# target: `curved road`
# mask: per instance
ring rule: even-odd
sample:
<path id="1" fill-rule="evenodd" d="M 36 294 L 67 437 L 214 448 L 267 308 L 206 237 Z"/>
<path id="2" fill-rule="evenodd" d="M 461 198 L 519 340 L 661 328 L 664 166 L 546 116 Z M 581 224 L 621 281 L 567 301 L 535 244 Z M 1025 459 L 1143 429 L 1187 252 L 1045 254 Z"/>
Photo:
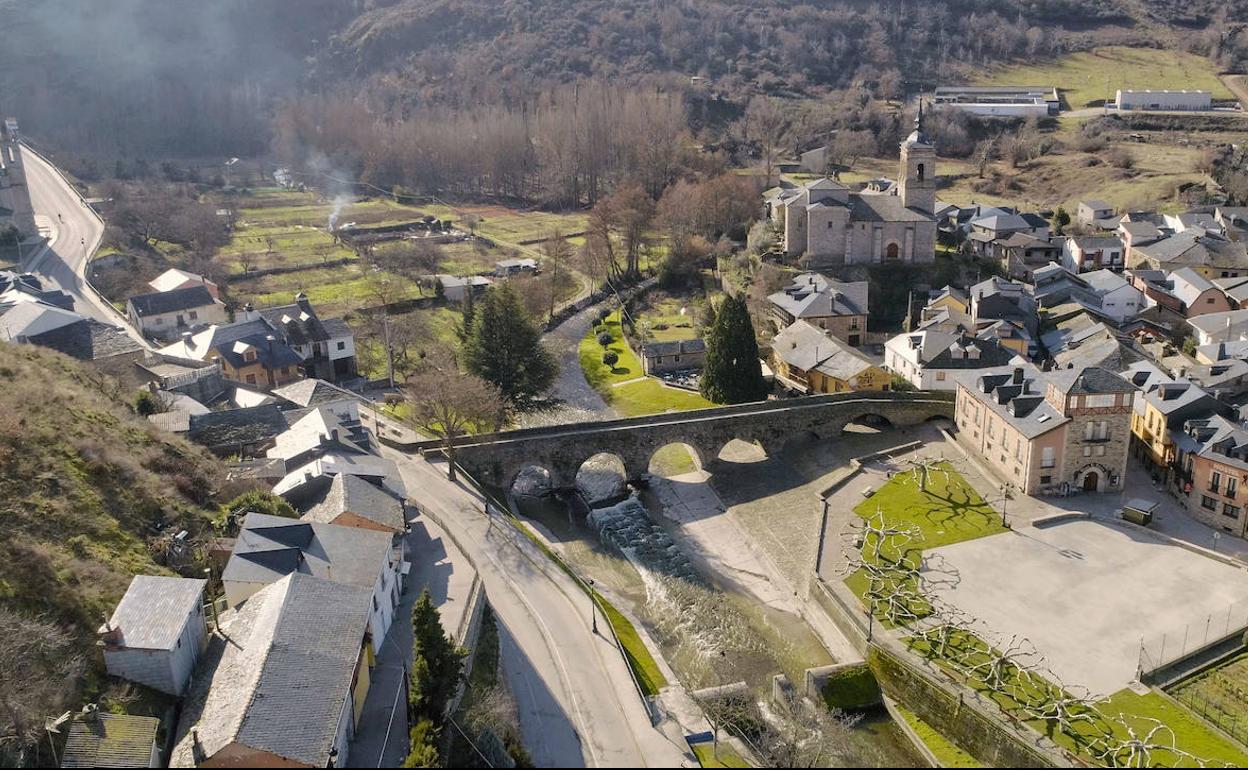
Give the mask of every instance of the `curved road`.
<path id="1" fill-rule="evenodd" d="M 443 466 L 385 447 L 381 454 L 396 461 L 405 484 L 424 512 L 461 542 L 475 565 L 499 624 L 503 667 L 516 701 L 523 741 L 538 767 L 678 767 L 685 763 L 684 747 L 653 726 L 632 682 L 627 666 L 607 633 L 592 634 L 589 600 L 568 575 L 553 566 L 533 543 L 504 524 L 492 522 L 483 511 L 483 499 L 446 479 Z"/>
<path id="2" fill-rule="evenodd" d="M 90 257 L 98 248 L 105 229 L 102 221 L 86 204 L 73 187 L 50 163 L 24 144 L 22 152 L 28 187 L 34 212 L 52 228 L 51 244 L 25 259 L 23 269 L 36 275 L 45 283 L 45 288 L 58 288 L 73 296 L 76 311 L 83 315 L 126 330 L 145 347 L 151 347 L 126 319 L 87 285 L 85 275 Z"/>

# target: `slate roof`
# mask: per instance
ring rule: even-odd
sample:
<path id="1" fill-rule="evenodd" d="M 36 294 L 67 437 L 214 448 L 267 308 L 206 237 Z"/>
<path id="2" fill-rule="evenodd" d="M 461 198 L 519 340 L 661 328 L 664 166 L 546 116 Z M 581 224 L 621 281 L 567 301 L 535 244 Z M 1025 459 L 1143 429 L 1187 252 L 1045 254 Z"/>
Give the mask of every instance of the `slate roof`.
<path id="1" fill-rule="evenodd" d="M 271 583 L 293 572 L 371 589 L 390 558 L 391 536 L 385 533 L 318 522 L 272 516 L 252 512 L 245 517 L 232 554 L 222 573 L 222 580 L 228 582 Z"/>
<path id="2" fill-rule="evenodd" d="M 850 193 L 849 200 L 852 220 L 864 222 L 933 222 L 935 217 L 917 209 L 906 207 L 900 196 L 883 194 L 862 194 Z"/>
<path id="3" fill-rule="evenodd" d="M 1089 395 L 1126 392 L 1133 392 L 1135 389 L 1132 384 L 1115 373 L 1101 367 L 1088 367 L 1083 369 L 1065 369 L 1049 373 L 1049 379 L 1060 391 L 1069 395 Z"/>
<path id="4" fill-rule="evenodd" d="M 799 320 L 777 334 L 772 343 L 772 350 L 789 365 L 807 372 L 815 371 L 847 382 L 876 364 L 858 351 L 809 323 Z"/>
<path id="5" fill-rule="evenodd" d="M 1204 266 L 1241 269 L 1248 268 L 1248 254 L 1243 243 L 1229 241 L 1218 236 L 1207 233 L 1199 228 L 1193 228 L 1147 245 L 1134 247 L 1134 252 L 1165 266 Z"/>
<path id="6" fill-rule="evenodd" d="M 144 317 L 176 312 L 212 305 L 217 302 L 203 284 L 180 289 L 136 295 L 129 298 L 128 302 L 139 317 Z"/>
<path id="7" fill-rule="evenodd" d="M 305 410 L 282 411 L 275 403 L 261 406 L 213 412 L 206 415 L 191 416 L 188 439 L 212 449 L 236 449 L 240 446 L 262 443 L 271 440 L 286 430 L 300 417 L 306 414 Z"/>
<path id="8" fill-rule="evenodd" d="M 105 359 L 114 356 L 136 353 L 142 350 L 142 346 L 123 329 L 89 318 L 83 318 L 82 320 L 50 331 L 29 337 L 28 341 L 32 344 L 53 349 L 82 361 Z"/>
<path id="9" fill-rule="evenodd" d="M 150 765 L 160 723 L 159 718 L 97 712 L 74 715 L 70 722 L 60 764 L 61 768 L 123 768 L 146 767 Z"/>
<path id="10" fill-rule="evenodd" d="M 273 328 L 266 320 L 260 318 L 231 324 L 215 325 L 193 335 L 187 340 L 179 340 L 158 351 L 175 357 L 207 362 L 213 354 L 218 355 L 236 369 L 258 362 L 270 370 L 299 365 L 304 359 L 283 341 L 281 330 Z M 245 353 L 249 350 L 255 350 L 256 362 L 245 361 Z"/>
<path id="11" fill-rule="evenodd" d="M 1000 232 L 1006 230 L 1022 230 L 1031 229 L 1032 225 L 1027 222 L 1023 217 L 1017 214 L 993 214 L 972 221 L 970 224 L 975 227 L 995 232 Z"/>
<path id="12" fill-rule="evenodd" d="M 1107 209 L 1113 211 L 1114 207 L 1105 201 L 1097 199 L 1092 199 L 1090 200 L 1080 201 L 1080 205 L 1093 210 L 1098 211 Z"/>
<path id="13" fill-rule="evenodd" d="M 361 401 L 362 399 L 359 395 L 326 381 L 316 378 L 308 378 L 271 390 L 272 394 L 302 407 L 314 407 L 346 400 Z"/>
<path id="14" fill-rule="evenodd" d="M 982 370 L 972 370 L 953 373 L 952 378 L 977 402 L 1009 423 L 1021 433 L 1030 439 L 1048 432 L 1070 421 L 1044 400 L 1045 388 L 1044 375 L 1028 363 Z M 1015 370 L 1022 370 L 1022 384 L 1013 384 L 1013 378 Z"/>
<path id="15" fill-rule="evenodd" d="M 130 648 L 168 650 L 174 647 L 188 618 L 196 611 L 202 600 L 203 592 L 207 584 L 205 580 L 160 576 L 136 575 L 110 618 L 108 626 L 121 632 L 120 645 Z"/>
<path id="16" fill-rule="evenodd" d="M 1215 335 L 1221 332 L 1225 332 L 1229 329 L 1232 334 L 1237 334 L 1248 322 L 1248 310 L 1232 310 L 1205 314 L 1193 317 L 1186 321 L 1189 325 L 1209 335 Z"/>
<path id="17" fill-rule="evenodd" d="M 1162 234 L 1161 230 L 1154 224 L 1150 222 L 1121 222 L 1119 226 L 1124 232 L 1130 234 L 1133 242 L 1136 247 L 1147 244 L 1147 242 L 1161 238 Z"/>
<path id="18" fill-rule="evenodd" d="M 191 768 L 235 742 L 310 767 L 327 767 L 345 704 L 349 696 L 371 609 L 372 590 L 299 574 L 291 574 L 263 588 L 237 608 L 221 615 L 221 633 L 213 635 L 186 701 L 170 766 Z"/>
<path id="19" fill-rule="evenodd" d="M 294 304 L 280 306 L 259 310 L 261 316 L 277 327 L 282 328 L 287 335 L 291 345 L 303 345 L 330 340 L 330 335 L 304 295 L 298 295 Z"/>
<path id="20" fill-rule="evenodd" d="M 704 353 L 706 349 L 705 342 L 700 338 L 695 339 L 663 342 L 652 342 L 642 345 L 643 356 L 647 358 L 662 356 Z"/>
<path id="21" fill-rule="evenodd" d="M 315 500 L 301 517 L 304 522 L 331 523 L 344 512 L 350 512 L 396 532 L 404 531 L 406 523 L 403 504 L 395 495 L 357 476 L 341 474 L 334 477 L 322 496 Z"/>
<path id="22" fill-rule="evenodd" d="M 326 407 L 321 406 L 313 408 L 291 424 L 290 428 L 275 437 L 275 445 L 266 452 L 266 457 L 281 458 L 289 464 L 306 461 L 310 455 L 320 451 L 326 452 L 336 449 L 364 453 L 372 451 L 372 436 L 357 420 L 340 416 Z"/>
<path id="23" fill-rule="evenodd" d="M 1115 236 L 1074 236 L 1070 238 L 1082 251 L 1094 251 L 1108 249 L 1121 249 L 1123 246 L 1121 239 Z"/>
<path id="24" fill-rule="evenodd" d="M 1233 278 L 1222 278 L 1214 279 L 1213 283 L 1220 289 L 1237 305 L 1248 300 L 1248 276 L 1242 276 Z"/>
<path id="25" fill-rule="evenodd" d="M 0 339 L 13 341 L 43 334 L 80 321 L 83 317 L 77 313 L 40 302 L 22 302 L 5 311 L 0 318 Z"/>
<path id="26" fill-rule="evenodd" d="M 1194 304 L 1201 294 L 1216 287 L 1212 282 L 1189 267 L 1185 267 L 1172 272 L 1169 277 L 1172 283 L 1171 293 L 1190 307 Z"/>
<path id="27" fill-rule="evenodd" d="M 210 283 L 201 275 L 175 268 L 170 268 L 148 283 L 156 292 L 167 292 L 172 291 L 190 282 L 202 284 Z"/>
<path id="28" fill-rule="evenodd" d="M 863 281 L 844 283 L 826 277 L 817 273 L 805 273 L 797 276 L 787 288 L 768 296 L 769 301 L 797 319 L 850 315 L 867 315 L 869 282 Z"/>

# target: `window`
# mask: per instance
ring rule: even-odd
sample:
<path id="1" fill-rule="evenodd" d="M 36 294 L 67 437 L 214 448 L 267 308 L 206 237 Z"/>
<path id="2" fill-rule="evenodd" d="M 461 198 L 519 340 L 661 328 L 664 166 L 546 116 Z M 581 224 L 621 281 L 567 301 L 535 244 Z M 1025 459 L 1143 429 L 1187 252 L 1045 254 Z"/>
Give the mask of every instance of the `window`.
<path id="1" fill-rule="evenodd" d="M 920 162 L 917 166 L 917 180 L 921 182 L 925 180 L 925 164 Z"/>
<path id="2" fill-rule="evenodd" d="M 859 330 L 859 320 L 857 317 L 853 317 L 850 321 L 849 328 L 852 330 Z"/>
<path id="3" fill-rule="evenodd" d="M 1052 484 L 1052 476 L 1048 475 L 1040 476 L 1040 484 Z"/>
<path id="4" fill-rule="evenodd" d="M 1218 493 L 1221 485 L 1221 473 L 1215 471 L 1210 474 L 1209 491 L 1216 493 Z"/>
<path id="5" fill-rule="evenodd" d="M 193 321 L 198 319 L 198 315 L 197 311 L 192 310 L 188 312 L 189 319 Z"/>
<path id="6" fill-rule="evenodd" d="M 1201 507 L 1208 510 L 1213 511 L 1217 511 L 1217 501 L 1209 496 L 1202 496 L 1201 501 Z"/>
<path id="7" fill-rule="evenodd" d="M 1234 476 L 1230 476 L 1227 480 L 1224 496 L 1228 498 L 1234 499 L 1236 495 L 1238 481 Z"/>
<path id="8" fill-rule="evenodd" d="M 1041 462 L 1041 468 L 1051 468 L 1055 467 L 1055 448 L 1051 447 L 1042 447 Z"/>
<path id="9" fill-rule="evenodd" d="M 946 372 L 942 371 L 938 371 L 936 374 L 936 381 L 945 381 L 946 377 Z"/>
<path id="10" fill-rule="evenodd" d="M 1228 518 L 1234 519 L 1238 519 L 1240 511 L 1240 508 L 1229 504 L 1224 504 L 1222 510 L 1222 515 Z"/>
<path id="11" fill-rule="evenodd" d="M 338 342 L 337 343 L 337 350 L 341 351 L 345 350 L 345 343 L 344 341 L 340 341 Z"/>
<path id="12" fill-rule="evenodd" d="M 1085 446 L 1083 449 L 1083 456 L 1086 457 L 1090 457 L 1091 455 L 1091 447 Z"/>
<path id="13" fill-rule="evenodd" d="M 246 374 L 246 382 L 249 384 L 256 384 L 256 374 Z"/>

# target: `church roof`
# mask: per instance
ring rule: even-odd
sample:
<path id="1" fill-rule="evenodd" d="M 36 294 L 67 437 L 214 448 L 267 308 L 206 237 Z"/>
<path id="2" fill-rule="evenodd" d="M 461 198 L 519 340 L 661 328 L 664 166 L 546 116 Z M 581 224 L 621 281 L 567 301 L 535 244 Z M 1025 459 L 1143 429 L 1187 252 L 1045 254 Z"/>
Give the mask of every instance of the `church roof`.
<path id="1" fill-rule="evenodd" d="M 934 221 L 932 215 L 905 206 L 901 197 L 895 195 L 873 194 L 855 194 L 851 193 L 849 197 L 852 221 L 873 222 L 927 222 Z"/>

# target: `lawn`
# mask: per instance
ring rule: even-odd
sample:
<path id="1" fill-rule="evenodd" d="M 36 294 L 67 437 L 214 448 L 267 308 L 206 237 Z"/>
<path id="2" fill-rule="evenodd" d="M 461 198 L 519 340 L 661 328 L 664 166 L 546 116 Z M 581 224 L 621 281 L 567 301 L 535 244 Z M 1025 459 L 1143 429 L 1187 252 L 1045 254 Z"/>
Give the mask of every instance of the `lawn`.
<path id="1" fill-rule="evenodd" d="M 929 472 L 925 492 L 912 471 L 899 472 L 869 498 L 854 508 L 855 514 L 867 520 L 882 510 L 884 525 L 895 528 L 914 528 L 920 535 L 906 545 L 891 539 L 880 545 L 880 560 L 889 564 L 918 566 L 924 550 L 1005 532 L 998 515 L 948 463 L 941 463 Z M 860 571 L 849 576 L 844 582 L 861 599 L 869 589 L 869 579 Z M 862 545 L 864 556 L 875 551 L 875 536 L 867 536 Z M 914 606 L 912 610 L 922 617 L 930 611 L 926 607 Z M 906 583 L 903 572 L 898 572 L 898 579 Z"/>
<path id="2" fill-rule="evenodd" d="M 1146 48 L 1104 47 L 1061 57 L 1054 61 L 1037 64 L 1021 64 L 996 68 L 976 80 L 976 85 L 1022 85 L 1057 86 L 1071 109 L 1099 106 L 1106 100 L 1113 100 L 1116 89 L 1182 89 L 1211 91 L 1214 99 L 1230 99 L 1233 95 L 1218 78 L 1213 64 L 1204 57 L 1181 51 Z"/>
<path id="3" fill-rule="evenodd" d="M 730 744 L 721 741 L 716 749 L 713 743 L 703 743 L 693 744 L 692 748 L 701 766 L 705 768 L 745 768 L 752 767 L 735 750 Z"/>
<path id="4" fill-rule="evenodd" d="M 1094 764 L 1104 764 L 1102 757 L 1106 739 L 1130 740 L 1132 731 L 1142 740 L 1160 723 L 1174 733 L 1173 743 L 1166 734 L 1153 737 L 1152 766 L 1164 767 L 1195 766 L 1192 760 L 1167 749 L 1171 746 L 1207 761 L 1242 767 L 1248 762 L 1248 753 L 1201 722 L 1199 718 L 1156 692 L 1140 695 L 1127 688 L 1096 704 L 1094 709 L 1078 704 L 1067 707 L 1073 717 L 1067 730 L 1059 729 L 1054 719 L 1026 719 L 1023 703 L 1053 704 L 1063 693 L 1055 684 L 1037 675 L 1024 676 L 1016 665 L 1007 663 L 1001 667 L 1003 687 L 991 688 L 980 674 L 966 675 L 965 668 L 991 660 L 989 645 L 968 631 L 954 631 L 947 642 L 951 655 L 942 658 L 931 642 L 913 637 L 907 641 L 915 652 L 931 659 L 954 677 L 1067 750 Z M 962 668 L 953 664 L 953 655 L 964 656 Z M 1117 765 L 1126 763 L 1126 753 L 1117 755 Z"/>
<path id="5" fill-rule="evenodd" d="M 688 450 L 681 444 L 671 444 L 661 448 L 654 453 L 651 459 L 651 468 L 652 472 L 665 477 L 670 477 L 691 472 L 697 470 L 696 462 Z"/>
<path id="6" fill-rule="evenodd" d="M 697 303 L 685 298 L 665 297 L 636 312 L 638 331 L 645 339 L 660 342 L 692 340 L 698 337 L 696 326 L 694 309 Z"/>
<path id="7" fill-rule="evenodd" d="M 900 706 L 895 706 L 897 710 L 911 729 L 931 752 L 939 762 L 941 767 L 952 768 L 975 768 L 983 766 L 976 759 L 953 743 L 947 738 L 911 712 Z"/>
<path id="8" fill-rule="evenodd" d="M 589 330 L 579 345 L 579 361 L 587 381 L 621 414 L 628 417 L 675 411 L 709 408 L 716 405 L 696 393 L 663 385 L 659 380 L 644 376 L 640 360 L 624 342 L 618 309 L 606 319 L 606 328 L 614 340 L 606 348 L 618 353 L 619 359 L 613 367 L 602 363 L 604 348 L 597 340 L 598 331 Z"/>

